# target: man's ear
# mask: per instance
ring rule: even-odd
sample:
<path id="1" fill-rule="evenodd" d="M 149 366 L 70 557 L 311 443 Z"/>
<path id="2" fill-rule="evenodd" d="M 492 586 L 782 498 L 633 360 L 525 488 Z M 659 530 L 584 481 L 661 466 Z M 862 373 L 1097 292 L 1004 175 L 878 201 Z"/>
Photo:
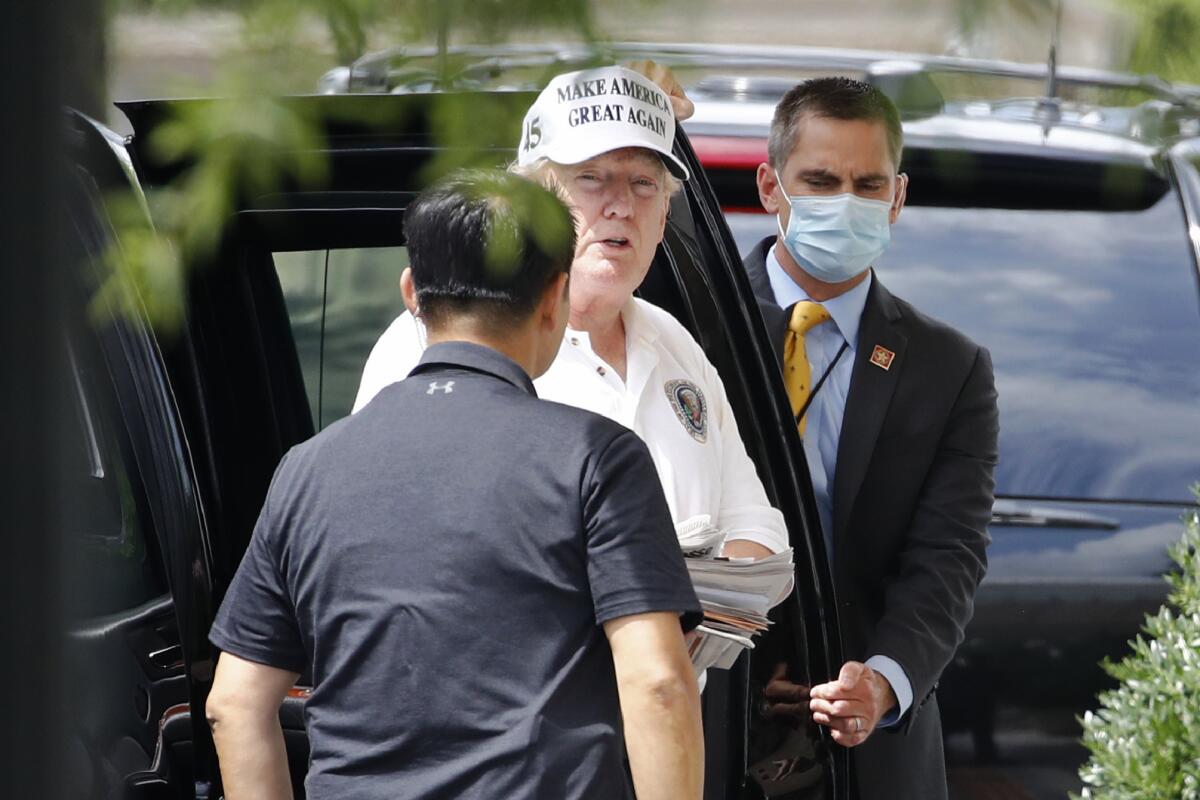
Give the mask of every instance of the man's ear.
<path id="1" fill-rule="evenodd" d="M 407 309 L 413 316 L 417 316 L 416 290 L 413 280 L 411 267 L 406 267 L 402 272 L 399 283 L 404 304 Z"/>
<path id="2" fill-rule="evenodd" d="M 568 298 L 568 273 L 562 271 L 545 288 L 537 306 L 536 313 L 540 327 L 556 328 L 560 321 L 560 315 L 568 312 L 563 308 Z"/>
<path id="3" fill-rule="evenodd" d="M 907 189 L 909 178 L 906 173 L 899 173 L 897 177 L 895 190 L 892 202 L 892 206 L 889 212 L 889 223 L 894 224 L 897 220 L 906 201 Z"/>
<path id="4" fill-rule="evenodd" d="M 768 163 L 761 163 L 758 167 L 756 173 L 756 179 L 760 202 L 765 211 L 772 215 L 779 214 L 779 204 L 777 191 L 778 183 L 775 172 Z"/>

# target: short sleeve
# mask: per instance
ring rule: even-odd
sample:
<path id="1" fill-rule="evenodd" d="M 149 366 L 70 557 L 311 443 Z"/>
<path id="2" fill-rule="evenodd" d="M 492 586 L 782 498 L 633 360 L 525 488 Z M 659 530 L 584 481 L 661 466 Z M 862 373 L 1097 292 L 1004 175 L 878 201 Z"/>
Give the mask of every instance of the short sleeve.
<path id="1" fill-rule="evenodd" d="M 303 672 L 306 665 L 305 653 L 296 617 L 295 607 L 281 569 L 282 557 L 279 545 L 281 537 L 271 512 L 273 498 L 278 494 L 282 462 L 257 522 L 248 547 L 225 597 L 209 635 L 210 641 L 221 650 L 249 661 L 295 672 Z"/>
<path id="2" fill-rule="evenodd" d="M 653 462 L 643 442 L 631 431 L 618 435 L 599 454 L 584 480 L 582 502 L 587 549 L 587 571 L 598 624 L 629 615 L 665 611 L 679 613 L 684 630 L 692 630 L 701 620 L 701 608 L 694 591 L 674 531 L 674 527 Z"/>

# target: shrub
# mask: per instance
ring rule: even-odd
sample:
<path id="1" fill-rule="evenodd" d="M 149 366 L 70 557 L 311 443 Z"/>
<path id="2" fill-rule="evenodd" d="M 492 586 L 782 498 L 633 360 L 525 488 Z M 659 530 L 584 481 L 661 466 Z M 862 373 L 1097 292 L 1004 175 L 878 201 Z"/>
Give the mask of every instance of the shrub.
<path id="1" fill-rule="evenodd" d="M 1133 652 L 1117 663 L 1104 663 L 1106 671 L 1121 682 L 1119 688 L 1100 694 L 1101 709 L 1082 718 L 1084 744 L 1090 750 L 1090 759 L 1079 771 L 1085 786 L 1082 797 L 1100 800 L 1200 800 L 1200 514 L 1195 510 L 1186 513 L 1184 538 L 1171 548 L 1171 556 L 1181 570 L 1166 576 L 1172 588 L 1167 604 L 1154 616 L 1149 616 L 1143 631 L 1131 645 Z M 1192 489 L 1200 500 L 1200 485 Z"/>

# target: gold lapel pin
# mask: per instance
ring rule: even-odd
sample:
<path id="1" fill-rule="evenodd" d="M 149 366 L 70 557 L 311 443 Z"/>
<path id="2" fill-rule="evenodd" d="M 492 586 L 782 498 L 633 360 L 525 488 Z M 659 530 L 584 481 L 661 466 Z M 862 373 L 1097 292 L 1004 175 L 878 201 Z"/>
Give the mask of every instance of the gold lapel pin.
<path id="1" fill-rule="evenodd" d="M 885 348 L 880 345 L 876 345 L 870 358 L 870 362 L 874 365 L 881 368 L 886 371 L 889 370 L 895 357 L 895 353 Z"/>

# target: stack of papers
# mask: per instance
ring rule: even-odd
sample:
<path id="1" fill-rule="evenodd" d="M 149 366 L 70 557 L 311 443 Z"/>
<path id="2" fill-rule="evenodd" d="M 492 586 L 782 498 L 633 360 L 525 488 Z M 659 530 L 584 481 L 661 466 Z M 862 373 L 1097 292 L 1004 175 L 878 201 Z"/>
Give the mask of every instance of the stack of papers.
<path id="1" fill-rule="evenodd" d="M 742 651 L 754 647 L 752 637 L 769 628 L 768 611 L 786 598 L 792 589 L 794 572 L 791 548 L 760 560 L 723 558 L 718 555 L 726 534 L 712 527 L 709 516 L 703 515 L 682 522 L 676 528 L 695 590 L 704 611 L 704 619 L 690 645 L 690 655 L 697 674 L 708 668 L 729 669 Z"/>

